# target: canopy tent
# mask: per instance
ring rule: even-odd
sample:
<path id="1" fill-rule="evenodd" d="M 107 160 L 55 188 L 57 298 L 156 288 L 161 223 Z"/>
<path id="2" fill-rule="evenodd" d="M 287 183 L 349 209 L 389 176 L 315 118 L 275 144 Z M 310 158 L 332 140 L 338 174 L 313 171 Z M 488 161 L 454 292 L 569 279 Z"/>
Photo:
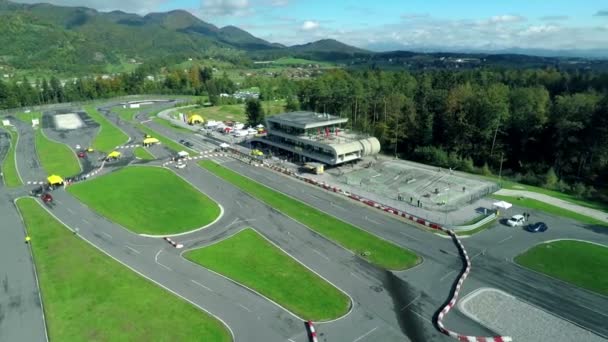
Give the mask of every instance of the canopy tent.
<path id="1" fill-rule="evenodd" d="M 188 119 L 188 124 L 192 125 L 193 124 L 201 124 L 205 121 L 204 120 L 200 115 L 194 114 L 195 115 L 191 115 Z"/>
<path id="2" fill-rule="evenodd" d="M 48 177 L 47 180 L 50 185 L 59 185 L 63 184 L 64 181 L 60 176 L 56 175 L 52 175 Z"/>
<path id="3" fill-rule="evenodd" d="M 229 144 L 224 142 L 225 143 L 221 143 L 219 146 L 222 148 L 228 148 L 230 145 Z"/>
<path id="4" fill-rule="evenodd" d="M 497 208 L 506 209 L 504 210 L 511 208 L 512 206 L 512 204 L 504 201 L 501 201 L 493 203 L 493 206 Z"/>
<path id="5" fill-rule="evenodd" d="M 112 151 L 112 152 L 108 154 L 107 158 L 119 158 L 121 155 L 121 153 L 117 151 Z"/>
<path id="6" fill-rule="evenodd" d="M 178 151 L 178 156 L 183 158 L 184 157 L 188 157 L 189 155 L 189 153 L 185 151 L 180 151 L 179 153 Z"/>
<path id="7" fill-rule="evenodd" d="M 145 138 L 143 141 L 144 144 L 147 145 L 155 144 L 159 143 L 159 140 L 155 138 L 149 137 L 150 138 Z"/>

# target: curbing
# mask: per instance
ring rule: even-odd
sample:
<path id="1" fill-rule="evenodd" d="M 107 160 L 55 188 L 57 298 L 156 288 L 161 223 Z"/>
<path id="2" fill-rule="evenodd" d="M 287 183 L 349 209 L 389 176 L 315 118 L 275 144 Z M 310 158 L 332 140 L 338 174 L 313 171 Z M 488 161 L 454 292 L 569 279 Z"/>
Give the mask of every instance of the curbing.
<path id="1" fill-rule="evenodd" d="M 152 279 L 123 262 L 118 259 L 96 245 L 89 240 L 85 238 L 80 234 L 77 236 L 101 252 L 129 269 L 144 278 L 169 292 L 184 300 L 194 306 L 205 312 L 223 324 L 227 328 L 230 333 L 232 337 L 232 341 L 236 341 L 234 333 L 228 324 L 223 320 L 219 317 L 197 304 L 178 293 L 172 290 L 158 282 Z M 65 227 L 72 232 L 76 231 L 66 224 L 56 216 L 44 206 L 40 205 L 43 209 L 47 211 L 48 213 Z"/>
<path id="2" fill-rule="evenodd" d="M 332 320 L 324 321 L 320 321 L 323 323 L 331 323 L 342 319 L 348 316 L 354 310 L 354 302 L 351 296 L 346 292 L 304 264 L 299 260 L 284 250 L 254 228 L 250 227 L 243 227 L 234 233 L 207 245 L 194 248 L 189 248 L 182 251 L 180 255 L 183 259 L 193 264 L 219 276 L 258 295 L 267 300 L 299 320 L 306 321 L 306 320 L 296 314 L 258 291 L 244 284 L 192 261 L 184 257 L 183 254 L 190 251 L 211 246 L 233 237 L 237 234 L 247 229 L 251 229 L 275 247 L 284 253 L 289 257 L 331 285 L 344 294 L 349 298 L 350 306 L 348 311 L 343 315 Z"/>

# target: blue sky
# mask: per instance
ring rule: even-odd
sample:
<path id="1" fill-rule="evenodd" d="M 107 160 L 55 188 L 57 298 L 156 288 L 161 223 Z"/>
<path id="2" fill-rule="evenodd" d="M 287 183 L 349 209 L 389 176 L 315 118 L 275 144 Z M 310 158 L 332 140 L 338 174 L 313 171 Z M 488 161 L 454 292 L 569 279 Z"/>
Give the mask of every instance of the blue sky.
<path id="1" fill-rule="evenodd" d="M 608 48 L 608 1 L 584 0 L 575 1 L 557 0 L 511 0 L 507 1 L 493 0 L 480 1 L 466 0 L 457 1 L 443 0 L 228 0 L 45 0 L 49 2 L 65 5 L 82 5 L 104 10 L 118 9 L 143 14 L 150 12 L 177 9 L 185 9 L 204 20 L 219 26 L 234 25 L 242 28 L 261 38 L 289 45 L 302 43 L 324 38 L 332 38 L 365 48 L 431 48 L 435 47 L 500 49 L 514 47 L 556 49 Z M 36 0 L 17 0 L 23 2 L 36 2 Z"/>

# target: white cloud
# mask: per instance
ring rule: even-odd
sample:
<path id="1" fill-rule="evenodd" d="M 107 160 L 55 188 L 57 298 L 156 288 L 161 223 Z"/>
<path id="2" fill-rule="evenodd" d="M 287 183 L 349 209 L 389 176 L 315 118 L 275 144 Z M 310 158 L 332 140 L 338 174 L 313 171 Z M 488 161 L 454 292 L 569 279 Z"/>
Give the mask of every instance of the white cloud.
<path id="1" fill-rule="evenodd" d="M 319 22 L 310 20 L 307 20 L 302 24 L 301 29 L 305 31 L 310 31 L 318 29 L 320 26 Z"/>
<path id="2" fill-rule="evenodd" d="M 513 23 L 518 22 L 525 21 L 525 18 L 520 16 L 514 15 L 500 15 L 496 16 L 492 16 L 489 21 L 492 23 Z"/>
<path id="3" fill-rule="evenodd" d="M 203 15 L 207 16 L 211 15 L 222 16 L 242 16 L 251 13 L 252 9 L 249 0 L 203 0 L 201 8 Z"/>
<path id="4" fill-rule="evenodd" d="M 156 11 L 160 5 L 168 1 L 169 0 L 106 0 L 102 1 L 96 0 L 43 0 L 45 1 L 37 0 L 11 0 L 20 3 L 39 3 L 43 2 L 61 6 L 80 6 L 92 8 L 102 11 L 123 10 L 121 11 L 143 14 Z"/>

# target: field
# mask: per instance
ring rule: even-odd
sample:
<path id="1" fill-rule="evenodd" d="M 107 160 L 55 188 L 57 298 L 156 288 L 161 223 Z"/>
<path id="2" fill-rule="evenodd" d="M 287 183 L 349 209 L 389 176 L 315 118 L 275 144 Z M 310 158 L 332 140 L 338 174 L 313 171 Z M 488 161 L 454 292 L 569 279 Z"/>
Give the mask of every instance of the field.
<path id="1" fill-rule="evenodd" d="M 17 205 L 24 219 L 28 234 L 32 239 L 31 246 L 39 279 L 50 341 L 180 341 L 191 340 L 193 336 L 206 341 L 231 341 L 231 335 L 220 322 L 186 302 L 139 276 L 75 236 L 45 211 L 34 199 L 25 198 L 18 200 Z"/>
<path id="2" fill-rule="evenodd" d="M 287 57 L 283 57 L 274 61 L 270 66 L 278 65 L 279 66 L 299 66 L 318 65 L 325 68 L 331 67 L 335 67 L 335 65 L 331 63 L 327 62 L 317 61 L 299 58 Z"/>
<path id="3" fill-rule="evenodd" d="M 134 116 L 138 111 L 142 110 L 138 108 L 121 108 L 115 107 L 111 110 L 116 113 L 117 113 L 120 118 L 124 121 L 133 121 L 134 117 Z"/>
<path id="4" fill-rule="evenodd" d="M 589 243 L 579 241 L 563 240 L 538 245 L 515 258 L 516 262 L 523 266 L 573 284 L 580 287 L 599 293 L 603 295 L 608 295 L 608 278 L 606 275 L 606 265 L 608 265 L 608 247 L 604 247 Z"/>
<path id="5" fill-rule="evenodd" d="M 43 168 L 49 175 L 56 174 L 62 177 L 68 177 L 76 175 L 81 171 L 79 163 L 75 154 L 67 145 L 50 140 L 42 133 L 42 128 L 38 128 L 35 133 L 35 142 L 38 158 Z"/>
<path id="6" fill-rule="evenodd" d="M 154 130 L 142 124 L 137 123 L 135 126 L 143 132 L 153 137 L 158 139 L 163 145 L 175 152 L 186 151 L 192 155 L 198 154 L 197 152 L 182 145 L 172 140 L 165 137 Z"/>
<path id="7" fill-rule="evenodd" d="M 199 228 L 208 224 L 215 220 L 220 214 L 219 206 L 213 201 L 169 170 L 158 167 L 128 167 L 113 173 L 68 187 L 68 191 L 94 210 L 111 220 L 137 233 L 160 235 L 167 234 L 175 234 Z"/>
<path id="8" fill-rule="evenodd" d="M 348 297 L 321 278 L 313 273 L 269 242 L 255 231 L 250 229 L 246 229 L 227 239 L 213 245 L 187 252 L 184 256 L 192 261 L 256 290 L 304 319 L 318 321 L 335 319 L 343 315 L 348 311 L 350 303 Z"/>
<path id="9" fill-rule="evenodd" d="M 247 120 L 245 112 L 245 104 L 235 104 L 233 105 L 222 105 L 210 107 L 206 107 L 190 110 L 189 113 L 195 113 L 201 115 L 206 120 L 223 121 L 230 120 L 245 123 Z M 278 101 L 262 101 L 262 103 L 266 116 L 269 116 L 280 113 L 284 111 L 285 102 L 282 100 Z"/>
<path id="10" fill-rule="evenodd" d="M 97 150 L 109 153 L 118 146 L 122 145 L 127 142 L 129 137 L 122 131 L 112 124 L 109 120 L 99 113 L 94 106 L 85 106 L 84 108 L 88 115 L 100 125 L 100 130 L 92 143 L 92 147 Z"/>
<path id="11" fill-rule="evenodd" d="M 152 160 L 156 159 L 148 150 L 143 147 L 139 146 L 133 150 L 135 157 L 144 160 Z"/>
<path id="12" fill-rule="evenodd" d="M 6 129 L 6 131 L 10 136 L 10 147 L 7 152 L 2 163 L 1 170 L 3 174 L 2 178 L 4 182 L 7 187 L 16 187 L 22 184 L 18 172 L 16 165 L 15 156 L 15 150 L 18 139 L 18 132 L 10 128 Z"/>
<path id="13" fill-rule="evenodd" d="M 516 197 L 496 195 L 492 195 L 491 197 L 501 200 L 507 201 L 519 206 L 543 211 L 547 213 L 576 220 L 586 224 L 602 226 L 608 227 L 608 224 L 588 216 L 561 208 L 535 199 L 525 198 L 520 199 Z"/>
<path id="14" fill-rule="evenodd" d="M 158 117 L 154 117 L 152 120 L 157 123 L 166 127 L 174 130 L 180 133 L 193 134 L 193 131 L 190 130 L 186 128 L 176 125 L 169 121 Z"/>
<path id="15" fill-rule="evenodd" d="M 324 213 L 303 203 L 238 174 L 220 165 L 208 160 L 199 161 L 199 165 L 277 210 L 287 215 L 320 234 L 336 242 L 345 248 L 358 255 L 367 254 L 366 258 L 371 262 L 381 267 L 394 270 L 402 270 L 415 266 L 420 260 L 418 256 L 411 252 L 334 217 Z"/>

